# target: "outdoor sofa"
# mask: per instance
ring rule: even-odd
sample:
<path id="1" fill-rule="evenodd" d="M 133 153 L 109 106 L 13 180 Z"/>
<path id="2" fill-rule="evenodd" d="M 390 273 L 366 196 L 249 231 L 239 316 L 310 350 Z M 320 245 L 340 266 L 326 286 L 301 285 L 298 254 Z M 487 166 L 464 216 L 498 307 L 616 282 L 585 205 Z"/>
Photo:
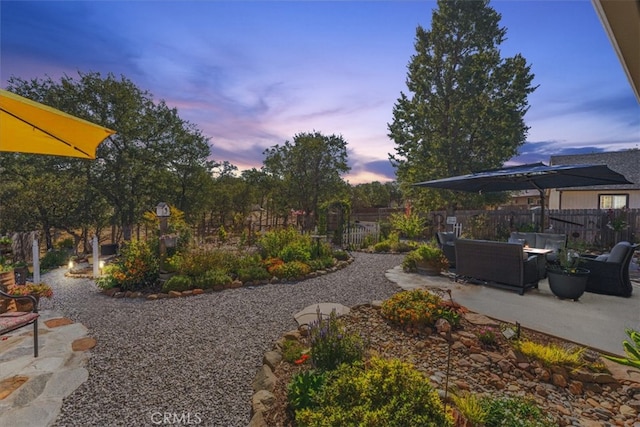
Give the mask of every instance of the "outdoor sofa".
<path id="1" fill-rule="evenodd" d="M 473 282 L 478 282 L 489 285 L 518 291 L 522 296 L 526 289 L 538 287 L 538 268 L 536 255 L 528 256 L 523 250 L 522 244 L 518 243 L 463 239 L 458 238 L 455 243 L 456 265 L 456 279 L 465 278 Z"/>
<path id="2" fill-rule="evenodd" d="M 634 244 L 624 241 L 616 244 L 609 253 L 597 256 L 581 255 L 580 258 L 581 262 L 580 267 L 584 267 L 590 271 L 585 291 L 594 293 L 627 297 L 631 296 L 633 288 L 630 280 L 629 269 L 630 263 L 634 253 L 640 245 Z"/>
<path id="3" fill-rule="evenodd" d="M 553 251 L 547 254 L 546 255 L 546 260 L 553 263 L 557 262 L 559 250 L 566 248 L 567 242 L 567 236 L 564 234 L 542 233 L 530 232 L 512 232 L 509 238 L 509 242 L 519 242 L 526 246 L 539 249 L 549 249 Z"/>

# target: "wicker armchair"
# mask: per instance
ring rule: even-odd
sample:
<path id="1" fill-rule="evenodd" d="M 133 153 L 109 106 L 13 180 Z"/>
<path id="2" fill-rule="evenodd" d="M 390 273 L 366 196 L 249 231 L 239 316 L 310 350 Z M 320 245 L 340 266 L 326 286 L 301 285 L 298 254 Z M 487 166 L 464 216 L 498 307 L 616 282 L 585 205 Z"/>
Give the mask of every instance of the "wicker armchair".
<path id="1" fill-rule="evenodd" d="M 586 268 L 590 271 L 589 277 L 586 288 L 587 292 L 627 297 L 630 297 L 632 293 L 632 287 L 629 274 L 629 266 L 635 250 L 637 250 L 640 245 L 633 245 L 628 242 L 618 242 L 612 249 L 610 253 L 598 256 L 581 255 L 582 264 L 580 266 Z"/>
<path id="2" fill-rule="evenodd" d="M 453 232 L 436 232 L 436 239 L 438 247 L 442 250 L 449 263 L 449 268 L 455 268 L 456 262 L 456 256 L 455 247 L 456 237 Z"/>

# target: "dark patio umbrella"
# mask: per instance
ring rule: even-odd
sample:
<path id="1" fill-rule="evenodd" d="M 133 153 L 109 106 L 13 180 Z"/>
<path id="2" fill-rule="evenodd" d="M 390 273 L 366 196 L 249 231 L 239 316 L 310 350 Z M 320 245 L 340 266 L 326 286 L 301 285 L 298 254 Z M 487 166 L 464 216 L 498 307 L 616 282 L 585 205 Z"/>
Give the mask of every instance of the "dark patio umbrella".
<path id="1" fill-rule="evenodd" d="M 512 191 L 536 189 L 540 192 L 541 202 L 541 230 L 544 230 L 544 215 L 545 211 L 544 194 L 544 189 L 608 185 L 633 184 L 621 174 L 612 170 L 605 165 L 584 164 L 570 165 L 553 165 L 549 166 L 542 163 L 535 163 L 478 172 L 470 174 L 412 184 L 418 186 L 472 192 L 489 192 Z"/>

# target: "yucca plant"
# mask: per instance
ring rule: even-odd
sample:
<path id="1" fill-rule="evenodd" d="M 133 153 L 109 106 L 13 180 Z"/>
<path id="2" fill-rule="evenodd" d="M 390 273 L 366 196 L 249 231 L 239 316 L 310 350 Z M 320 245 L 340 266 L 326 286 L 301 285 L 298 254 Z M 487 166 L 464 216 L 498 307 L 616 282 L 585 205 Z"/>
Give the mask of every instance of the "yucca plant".
<path id="1" fill-rule="evenodd" d="M 623 346 L 625 353 L 628 356 L 625 358 L 603 355 L 606 358 L 613 361 L 624 365 L 631 366 L 636 368 L 640 368 L 640 332 L 627 327 L 625 330 L 626 334 L 630 337 L 631 341 L 627 340 L 623 341 Z"/>

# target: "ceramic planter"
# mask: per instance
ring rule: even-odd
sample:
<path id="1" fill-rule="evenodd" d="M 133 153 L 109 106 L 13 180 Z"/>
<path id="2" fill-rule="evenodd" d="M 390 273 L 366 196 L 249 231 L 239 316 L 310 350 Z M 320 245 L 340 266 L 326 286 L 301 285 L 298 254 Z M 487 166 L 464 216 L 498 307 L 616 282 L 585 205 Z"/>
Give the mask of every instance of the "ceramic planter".
<path id="1" fill-rule="evenodd" d="M 578 268 L 575 272 L 571 272 L 555 269 L 548 269 L 547 273 L 548 277 L 549 286 L 553 294 L 562 299 L 572 299 L 576 301 L 580 298 L 585 291 L 588 278 L 590 271 L 583 268 Z"/>

